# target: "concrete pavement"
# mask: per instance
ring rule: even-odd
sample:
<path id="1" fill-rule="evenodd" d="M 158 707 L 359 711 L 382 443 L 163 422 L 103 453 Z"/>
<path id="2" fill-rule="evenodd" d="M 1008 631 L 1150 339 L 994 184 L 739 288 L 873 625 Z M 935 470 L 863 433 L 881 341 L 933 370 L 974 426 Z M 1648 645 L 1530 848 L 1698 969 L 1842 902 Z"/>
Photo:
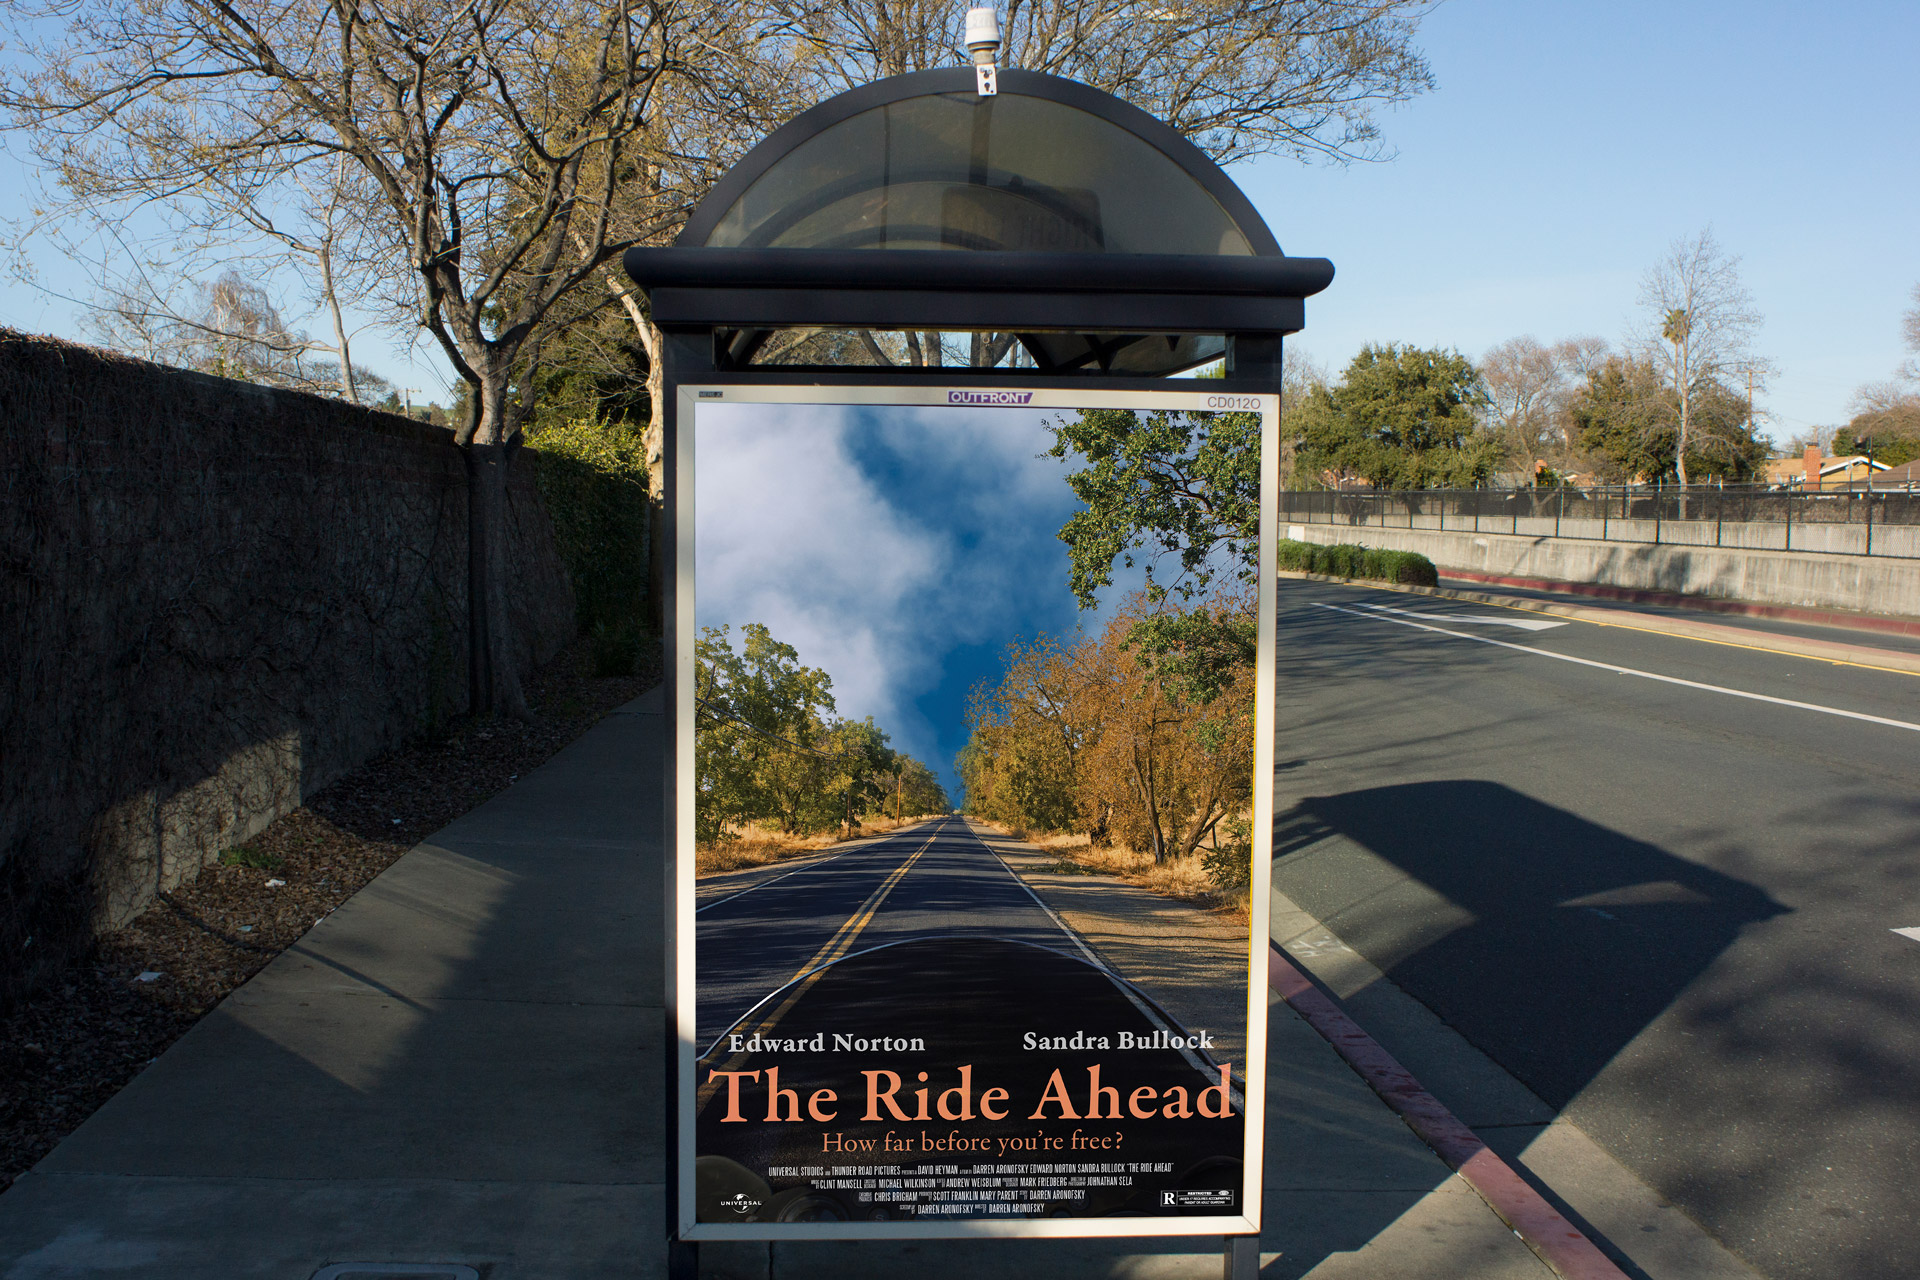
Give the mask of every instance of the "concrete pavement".
<path id="1" fill-rule="evenodd" d="M 216 1277 L 306 1280 L 331 1267 L 339 1280 L 429 1275 L 497 1279 L 664 1276 L 660 920 L 663 890 L 656 842 L 663 720 L 658 691 L 618 711 L 540 769 L 414 849 L 227 1000 L 0 1199 L 0 1278 L 18 1280 L 124 1275 L 156 1280 Z M 1282 1006 L 1273 1013 L 1264 1276 L 1542 1279 L 1548 1271 L 1361 1083 L 1319 1036 Z M 1216 1241 L 1178 1240 L 940 1242 L 707 1249 L 707 1274 L 804 1276 L 1033 1274 L 1054 1277 L 1215 1277 L 1221 1273 Z"/>

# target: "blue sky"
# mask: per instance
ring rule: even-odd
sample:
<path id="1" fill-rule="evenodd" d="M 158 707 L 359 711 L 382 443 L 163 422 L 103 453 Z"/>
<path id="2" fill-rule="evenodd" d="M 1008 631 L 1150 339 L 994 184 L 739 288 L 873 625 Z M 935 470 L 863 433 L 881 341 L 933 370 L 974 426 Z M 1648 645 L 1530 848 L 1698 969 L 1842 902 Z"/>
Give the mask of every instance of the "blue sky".
<path id="1" fill-rule="evenodd" d="M 1920 5 L 1862 0 L 1816 10 L 1801 3 L 1449 0 L 1425 19 L 1420 40 L 1439 82 L 1436 91 L 1380 118 L 1395 160 L 1341 167 L 1266 158 L 1234 170 L 1289 252 L 1333 258 L 1340 273 L 1329 291 L 1308 303 L 1308 329 L 1295 341 L 1336 373 L 1367 340 L 1453 346 L 1474 357 L 1505 338 L 1530 333 L 1544 341 L 1591 333 L 1618 342 L 1636 322 L 1638 280 L 1673 240 L 1711 225 L 1724 247 L 1741 256 L 1746 280 L 1767 320 L 1759 344 L 1780 370 L 1761 401 L 1779 434 L 1841 421 L 1859 384 L 1889 377 L 1900 358 L 1899 317 L 1920 274 L 1920 147 L 1910 84 Z M 433 397 L 447 376 L 430 344 L 382 347 L 369 335 L 361 354 L 375 370 Z M 27 330 L 79 336 L 71 306 L 0 282 L 0 320 Z M 78 273 L 43 261 L 48 281 L 70 293 L 89 289 Z M 20 181 L 0 181 L 0 217 L 25 208 Z M 0 166 L 17 165 L 23 152 L 15 139 Z"/>
<path id="2" fill-rule="evenodd" d="M 1547 342 L 1590 332 L 1618 343 L 1636 320 L 1639 280 L 1673 240 L 1711 225 L 1722 246 L 1741 257 L 1744 278 L 1766 320 L 1758 344 L 1780 369 L 1762 403 L 1775 412 L 1774 430 L 1789 436 L 1806 424 L 1842 422 L 1856 386 L 1889 377 L 1900 360 L 1899 318 L 1920 275 L 1920 133 L 1912 90 L 1920 5 L 1862 0 L 1826 7 L 1779 3 L 1542 3 L 1538 0 L 1449 0 L 1426 19 L 1420 39 L 1439 82 L 1436 91 L 1380 118 L 1397 158 L 1388 163 L 1309 167 L 1268 159 L 1234 171 L 1288 253 L 1330 257 L 1339 271 L 1332 287 L 1307 305 L 1307 330 L 1293 340 L 1336 373 L 1367 340 L 1453 346 L 1473 357 L 1506 338 L 1529 333 Z"/>
<path id="3" fill-rule="evenodd" d="M 1078 504 L 1065 483 L 1068 464 L 1042 455 L 1052 440 L 1043 423 L 1057 410 L 857 407 L 731 404 L 700 406 L 695 471 L 697 625 L 763 623 L 807 664 L 832 675 L 839 714 L 856 719 L 871 715 L 892 737 L 892 745 L 929 764 L 958 799 L 952 759 L 965 741 L 964 713 L 968 692 L 978 680 L 997 677 L 1007 644 L 1043 632 L 1065 636 L 1081 618 L 1067 587 L 1068 556 L 1056 533 Z M 1114 602 L 1143 577 L 1120 572 L 1102 604 Z"/>

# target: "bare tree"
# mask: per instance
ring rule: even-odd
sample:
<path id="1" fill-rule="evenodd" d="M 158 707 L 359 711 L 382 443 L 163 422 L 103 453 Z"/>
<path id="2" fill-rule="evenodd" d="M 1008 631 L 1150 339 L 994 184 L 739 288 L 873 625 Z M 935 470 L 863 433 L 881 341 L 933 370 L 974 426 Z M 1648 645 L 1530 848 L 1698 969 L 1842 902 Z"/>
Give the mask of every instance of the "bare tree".
<path id="1" fill-rule="evenodd" d="M 1902 315 L 1902 331 L 1904 346 L 1910 354 L 1900 369 L 1900 376 L 1909 379 L 1920 380 L 1920 283 L 1915 283 L 1910 294 L 1914 305 Z"/>
<path id="2" fill-rule="evenodd" d="M 1643 280 L 1639 301 L 1652 312 L 1653 321 L 1639 344 L 1675 397 L 1678 417 L 1675 450 L 1676 479 L 1683 488 L 1688 484 L 1685 458 L 1698 394 L 1711 382 L 1765 371 L 1764 363 L 1751 357 L 1751 343 L 1762 318 L 1740 278 L 1737 258 L 1720 249 L 1709 227 L 1693 237 L 1676 240 Z"/>
<path id="3" fill-rule="evenodd" d="M 344 161 L 337 161 L 329 181 L 316 185 L 305 170 L 289 169 L 272 177 L 212 171 L 190 188 L 139 191 L 78 180 L 48 201 L 38 217 L 15 225 L 16 251 L 7 265 L 23 282 L 44 289 L 35 272 L 40 247 L 51 248 L 102 283 L 92 297 L 66 299 L 86 309 L 82 323 L 99 339 L 135 354 L 196 368 L 209 367 L 190 350 L 194 342 L 221 336 L 210 327 L 227 304 L 210 304 L 209 288 L 236 297 L 234 281 L 243 280 L 266 296 L 288 279 L 333 330 L 331 343 L 301 331 L 293 344 L 280 343 L 270 360 L 254 305 L 234 311 L 242 326 L 224 336 L 260 356 L 250 372 L 292 373 L 283 357 L 306 369 L 330 368 L 332 381 L 324 386 L 303 374 L 267 380 L 358 401 L 361 379 L 355 370 L 342 296 L 362 297 L 376 288 L 375 269 L 387 265 L 366 255 L 368 223 Z M 295 333 L 278 302 L 269 304 L 286 335 Z M 328 351 L 335 360 L 319 363 L 306 357 Z M 141 344 L 164 335 L 153 355 Z"/>
<path id="4" fill-rule="evenodd" d="M 1113 93 L 1160 117 L 1225 164 L 1269 152 L 1346 160 L 1384 155 L 1374 110 L 1409 100 L 1433 86 L 1432 72 L 1413 44 L 1419 20 L 1433 5 L 1427 0 L 1006 0 L 1002 63 L 1072 78 Z M 966 5 L 945 0 L 820 0 L 773 27 L 802 46 L 797 68 L 818 82 L 822 95 L 886 76 L 963 62 L 962 29 Z"/>
<path id="5" fill-rule="evenodd" d="M 741 16 L 732 6 L 699 0 L 50 0 L 37 10 L 15 5 L 15 15 L 47 25 L 22 29 L 29 71 L 0 80 L 0 102 L 77 201 L 190 197 L 215 175 L 231 189 L 258 190 L 297 172 L 325 191 L 330 170 L 349 171 L 364 188 L 369 234 L 405 269 L 414 320 L 438 345 L 471 391 L 472 411 L 455 432 L 468 461 L 470 708 L 527 714 L 510 638 L 505 585 L 507 469 L 538 381 L 528 375 L 580 284 L 603 276 L 627 245 L 658 235 L 698 194 L 672 188 L 687 168 L 657 161 L 679 153 L 678 120 L 659 110 L 668 97 L 703 121 L 724 115 Z M 650 192 L 653 202 L 615 200 L 635 184 Z M 63 39 L 39 36 L 55 22 L 65 27 Z"/>
<path id="6" fill-rule="evenodd" d="M 1557 342 L 1552 349 L 1554 360 L 1561 369 L 1565 378 L 1576 383 L 1583 381 L 1604 365 L 1613 352 L 1610 344 L 1606 339 L 1592 335 L 1583 335 Z"/>
<path id="7" fill-rule="evenodd" d="M 1509 460 L 1521 464 L 1520 469 L 1531 476 L 1543 455 L 1554 423 L 1554 412 L 1563 397 L 1564 374 L 1555 352 L 1529 335 L 1507 340 L 1486 352 L 1478 366 L 1488 394 L 1485 410 L 1488 428 L 1498 437 Z"/>

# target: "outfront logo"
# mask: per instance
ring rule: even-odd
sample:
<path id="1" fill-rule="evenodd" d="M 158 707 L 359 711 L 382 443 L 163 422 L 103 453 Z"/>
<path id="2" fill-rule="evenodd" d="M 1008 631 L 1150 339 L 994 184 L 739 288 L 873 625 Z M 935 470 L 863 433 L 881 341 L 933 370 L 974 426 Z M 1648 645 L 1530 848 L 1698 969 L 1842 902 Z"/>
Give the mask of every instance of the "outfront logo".
<path id="1" fill-rule="evenodd" d="M 1033 392 L 949 390 L 948 395 L 948 404 L 981 405 L 1026 405 L 1033 399 Z"/>

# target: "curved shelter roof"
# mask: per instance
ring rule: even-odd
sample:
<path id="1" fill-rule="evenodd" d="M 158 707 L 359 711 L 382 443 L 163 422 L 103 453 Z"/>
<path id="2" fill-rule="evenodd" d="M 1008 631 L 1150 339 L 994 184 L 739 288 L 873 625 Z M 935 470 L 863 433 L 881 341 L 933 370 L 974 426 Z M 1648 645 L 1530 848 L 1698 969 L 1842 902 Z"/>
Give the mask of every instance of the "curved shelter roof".
<path id="1" fill-rule="evenodd" d="M 744 363 L 767 328 L 814 326 L 1016 332 L 1040 369 L 1161 375 L 1219 357 L 1230 333 L 1282 334 L 1302 327 L 1302 299 L 1330 282 L 1333 266 L 1324 260 L 1287 258 L 1248 199 L 1202 151 L 1147 113 L 1084 84 L 1030 72 L 1003 71 L 996 96 L 978 96 L 970 67 L 893 77 L 832 98 L 773 133 L 737 164 L 700 203 L 673 248 L 630 250 L 625 267 L 651 296 L 657 324 L 731 330 L 730 353 Z"/>

